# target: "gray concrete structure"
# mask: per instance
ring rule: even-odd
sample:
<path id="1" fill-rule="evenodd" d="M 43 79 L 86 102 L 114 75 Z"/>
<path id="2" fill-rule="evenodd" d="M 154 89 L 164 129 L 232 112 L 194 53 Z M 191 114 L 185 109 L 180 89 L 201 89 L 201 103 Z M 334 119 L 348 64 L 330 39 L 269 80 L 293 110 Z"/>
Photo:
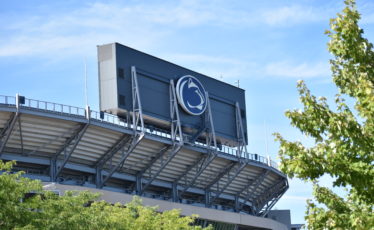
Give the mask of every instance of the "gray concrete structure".
<path id="1" fill-rule="evenodd" d="M 270 210 L 266 216 L 268 218 L 282 223 L 285 225 L 286 225 L 288 230 L 291 230 L 291 217 L 290 210 Z"/>
<path id="2" fill-rule="evenodd" d="M 234 224 L 238 228 L 243 229 L 261 229 L 284 230 L 289 230 L 289 228 L 281 222 L 270 219 L 259 217 L 243 214 L 222 211 L 220 210 L 214 210 L 203 207 L 199 207 L 183 204 L 160 200 L 158 200 L 142 197 L 143 205 L 150 206 L 158 206 L 160 211 L 175 209 L 181 210 L 181 215 L 188 216 L 196 214 L 202 219 L 212 221 Z M 129 202 L 133 199 L 132 195 L 97 189 L 78 186 L 65 185 L 52 183 L 45 183 L 44 189 L 63 193 L 68 190 L 81 191 L 89 191 L 102 194 L 101 199 L 111 203 L 120 203 L 125 204 Z"/>

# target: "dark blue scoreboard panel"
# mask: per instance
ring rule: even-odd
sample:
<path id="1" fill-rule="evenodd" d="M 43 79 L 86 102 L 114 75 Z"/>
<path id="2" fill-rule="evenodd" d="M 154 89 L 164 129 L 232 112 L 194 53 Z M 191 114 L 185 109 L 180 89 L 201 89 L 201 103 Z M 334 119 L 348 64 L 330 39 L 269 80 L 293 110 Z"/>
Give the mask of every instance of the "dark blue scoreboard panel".
<path id="1" fill-rule="evenodd" d="M 100 100 L 100 110 L 120 116 L 125 118 L 128 111 L 132 111 L 132 100 L 131 67 L 135 65 L 138 79 L 141 102 L 146 124 L 165 129 L 169 127 L 170 117 L 170 97 L 169 92 L 170 80 L 173 78 L 178 98 L 180 117 L 184 133 L 192 135 L 202 128 L 204 124 L 204 112 L 207 107 L 207 100 L 205 92 L 209 94 L 210 103 L 216 135 L 219 142 L 228 145 L 235 145 L 237 140 L 236 119 L 236 110 L 235 103 L 238 102 L 240 107 L 242 122 L 245 132 L 245 139 L 247 139 L 246 124 L 245 91 L 242 89 L 169 62 L 117 43 L 98 46 L 99 76 Z"/>

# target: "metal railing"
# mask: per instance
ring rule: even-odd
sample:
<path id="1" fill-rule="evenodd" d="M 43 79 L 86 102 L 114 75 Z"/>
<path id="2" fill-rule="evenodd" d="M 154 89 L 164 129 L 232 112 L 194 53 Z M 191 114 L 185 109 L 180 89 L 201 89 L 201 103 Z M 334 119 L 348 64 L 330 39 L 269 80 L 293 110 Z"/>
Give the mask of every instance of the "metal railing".
<path id="1" fill-rule="evenodd" d="M 8 96 L 0 95 L 0 104 L 9 105 L 15 106 L 16 102 L 16 97 L 12 96 Z"/>
<path id="2" fill-rule="evenodd" d="M 85 109 L 83 108 L 55 103 L 38 100 L 30 99 L 26 98 L 24 104 L 20 105 L 20 107 L 28 108 L 46 111 L 63 114 L 85 117 Z M 90 119 L 94 119 L 99 122 L 102 122 L 120 126 L 133 129 L 132 125 L 126 122 L 122 119 L 115 115 L 106 113 L 102 114 L 105 116 L 100 116 L 100 112 L 94 111 L 90 111 Z M 278 169 L 278 164 L 270 159 L 257 154 L 252 153 L 244 152 L 240 157 L 253 161 L 259 162 L 273 168 Z M 145 127 L 145 132 L 148 134 L 169 139 L 171 138 L 170 132 L 169 134 L 167 130 L 164 130 L 152 127 Z M 0 95 L 0 105 L 10 107 L 16 106 L 16 97 L 12 96 L 8 96 Z M 223 145 L 216 149 L 219 152 L 231 155 L 237 156 L 238 149 Z M 197 147 L 208 148 L 213 148 L 203 143 L 199 142 L 194 142 L 193 145 Z M 136 128 L 140 130 L 140 126 Z"/>

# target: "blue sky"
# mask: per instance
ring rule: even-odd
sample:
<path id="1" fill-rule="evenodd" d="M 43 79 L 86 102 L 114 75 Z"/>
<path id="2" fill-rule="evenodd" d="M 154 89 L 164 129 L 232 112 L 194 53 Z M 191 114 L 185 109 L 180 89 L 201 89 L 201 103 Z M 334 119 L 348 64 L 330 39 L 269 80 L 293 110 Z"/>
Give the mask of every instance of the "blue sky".
<path id="1" fill-rule="evenodd" d="M 337 91 L 331 80 L 328 61 L 331 57 L 326 49 L 327 37 L 324 32 L 328 27 L 329 19 L 343 8 L 342 1 L 308 0 L 226 1 L 222 0 L 190 1 L 80 1 L 76 0 L 58 1 L 44 1 L 40 0 L 28 1 L 12 0 L 14 1 L 2 1 L 0 9 L 0 70 L 0 95 L 14 95 L 18 93 L 30 98 L 84 107 L 84 60 L 86 59 L 88 75 L 88 102 L 94 110 L 98 110 L 98 86 L 96 45 L 118 42 L 232 84 L 239 79 L 241 89 L 246 89 L 247 116 L 249 140 L 248 150 L 276 159 L 278 145 L 273 140 L 271 133 L 279 132 L 290 140 L 307 141 L 298 131 L 291 127 L 283 114 L 286 109 L 301 108 L 295 86 L 297 80 L 304 79 L 314 95 L 332 98 Z M 305 210 L 305 200 L 311 197 L 311 186 L 297 180 L 290 180 L 290 189 L 275 207 L 279 209 L 292 209 L 292 222 L 302 223 Z M 358 8 L 362 15 L 361 26 L 365 31 L 365 36 L 374 41 L 374 1 L 358 1 Z M 330 179 L 326 178 L 322 182 L 328 184 Z"/>

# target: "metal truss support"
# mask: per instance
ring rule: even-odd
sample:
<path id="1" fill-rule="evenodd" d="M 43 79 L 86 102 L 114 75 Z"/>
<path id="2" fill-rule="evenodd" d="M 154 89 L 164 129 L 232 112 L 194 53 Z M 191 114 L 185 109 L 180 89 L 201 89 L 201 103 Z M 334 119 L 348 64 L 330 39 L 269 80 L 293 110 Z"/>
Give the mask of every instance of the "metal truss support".
<path id="1" fill-rule="evenodd" d="M 148 176 L 151 177 L 152 175 L 150 169 L 154 164 L 157 160 L 161 159 L 162 156 L 173 147 L 170 145 L 166 145 L 154 155 L 151 160 L 138 174 L 138 175 L 143 176 L 148 170 L 149 174 Z"/>
<path id="2" fill-rule="evenodd" d="M 205 189 L 209 189 L 215 184 L 229 171 L 234 167 L 236 163 L 234 162 L 232 162 L 230 163 L 223 168 L 218 174 L 205 188 Z"/>
<path id="3" fill-rule="evenodd" d="M 267 188 L 266 188 L 264 193 L 257 196 L 255 199 L 257 202 L 258 206 L 262 206 L 263 205 L 267 202 L 267 198 L 271 197 L 281 189 L 281 187 L 285 187 L 288 186 L 285 181 L 281 179 L 275 184 Z"/>
<path id="4" fill-rule="evenodd" d="M 258 174 L 256 179 L 254 180 L 250 180 L 248 184 L 240 190 L 237 194 L 239 196 L 250 188 L 251 186 L 256 185 L 255 187 L 262 182 L 264 178 L 268 175 L 270 171 L 265 169 L 259 174 Z"/>
<path id="5" fill-rule="evenodd" d="M 208 155 L 204 155 L 200 158 L 193 164 L 189 167 L 187 169 L 180 177 L 175 180 L 175 183 L 184 182 L 183 190 L 180 191 L 178 195 L 179 199 L 188 189 L 194 185 L 197 179 L 213 160 L 217 157 L 217 153 L 214 151 L 210 151 Z M 188 174 L 193 172 L 195 172 L 194 173 L 193 177 L 189 180 L 187 176 Z"/>
<path id="6" fill-rule="evenodd" d="M 138 129 L 139 124 L 140 126 L 140 130 L 143 134 L 144 132 L 144 124 L 142 111 L 142 107 L 140 97 L 139 87 L 138 83 L 136 67 L 132 65 L 131 69 L 132 83 L 132 104 L 133 108 L 132 115 L 132 122 L 134 133 L 136 133 Z"/>
<path id="7" fill-rule="evenodd" d="M 124 136 L 107 152 L 104 155 L 95 165 L 97 169 L 96 184 L 97 188 L 102 188 L 105 184 L 119 168 L 121 168 L 128 157 L 142 140 L 144 136 L 144 123 L 142 110 L 142 106 L 140 97 L 140 93 L 137 75 L 136 67 L 132 65 L 131 70 L 132 92 L 132 127 L 134 132 L 132 136 L 128 137 Z M 114 155 L 120 151 L 122 151 L 122 155 L 118 163 L 113 166 L 104 179 L 102 173 L 102 169 L 106 162 L 110 160 L 111 161 Z M 125 150 L 125 146 L 128 145 L 126 152 Z M 127 116 L 127 120 L 129 123 L 129 116 Z"/>
<path id="8" fill-rule="evenodd" d="M 247 146 L 244 133 L 244 128 L 242 122 L 241 112 L 240 107 L 238 102 L 237 101 L 235 105 L 236 107 L 236 126 L 238 143 L 237 148 L 237 157 L 242 157 L 245 155 L 243 154 L 247 152 Z"/>
<path id="9" fill-rule="evenodd" d="M 143 188 L 141 181 L 142 181 L 141 179 L 146 172 L 148 171 L 149 173 L 149 177 L 152 177 L 152 173 L 150 169 L 154 164 L 157 160 L 158 160 L 168 151 L 169 151 L 172 146 L 170 145 L 166 145 L 159 151 L 157 153 L 151 160 L 141 171 L 137 173 L 137 177 L 141 178 L 140 179 L 139 182 L 141 183 L 137 184 L 136 192 L 139 194 L 140 194 Z"/>
<path id="10" fill-rule="evenodd" d="M 254 197 L 254 193 L 255 193 L 259 186 L 264 180 L 269 173 L 269 170 L 267 170 L 261 174 L 254 180 L 247 184 L 237 195 L 239 196 L 245 192 L 246 190 L 247 192 L 247 193 L 244 198 L 243 201 L 239 207 L 238 211 L 240 212 L 240 211 L 243 207 L 245 203 L 253 197 Z M 251 193 L 250 190 L 249 192 L 250 187 L 252 187 L 254 188 Z"/>
<path id="11" fill-rule="evenodd" d="M 39 146 L 33 150 L 24 154 L 27 156 L 31 155 L 35 153 L 41 149 L 45 148 L 46 146 L 50 145 L 54 142 L 61 138 L 62 138 L 67 135 L 73 131 L 73 129 L 70 129 L 68 130 L 56 137 L 51 139 L 47 142 L 42 145 Z"/>
<path id="12" fill-rule="evenodd" d="M 110 161 L 115 154 L 124 149 L 126 144 L 130 143 L 132 138 L 128 135 L 125 135 L 119 139 L 100 159 L 94 164 L 94 166 L 96 169 L 96 187 L 99 188 L 102 186 L 102 170 L 104 165 L 109 161 Z"/>
<path id="13" fill-rule="evenodd" d="M 236 164 L 235 162 L 231 162 L 231 163 L 225 166 L 218 174 L 205 188 L 206 191 L 212 191 L 211 190 L 212 186 L 216 184 L 225 174 L 233 168 Z M 207 200 L 209 201 L 206 200 L 206 202 L 208 206 L 209 207 L 211 203 L 211 199 Z M 209 198 L 211 198 L 211 196 L 210 192 L 209 192 L 210 196 Z M 218 188 L 218 183 L 217 186 Z"/>
<path id="14" fill-rule="evenodd" d="M 280 180 L 280 181 L 268 188 L 267 188 L 265 193 L 258 196 L 254 199 L 257 201 L 257 206 L 258 208 L 262 208 L 262 212 L 260 213 L 268 212 L 271 208 L 276 202 L 280 197 L 280 195 L 284 195 L 282 194 L 287 191 L 288 186 L 287 181 L 283 180 Z M 269 205 L 269 198 L 271 198 L 270 203 Z M 281 190 L 283 186 L 284 188 L 285 189 Z"/>
<path id="15" fill-rule="evenodd" d="M 24 148 L 23 137 L 22 130 L 21 119 L 21 115 L 18 119 L 18 127 L 20 139 L 21 145 L 21 152 L 23 156 L 24 154 Z"/>
<path id="16" fill-rule="evenodd" d="M 121 167 L 122 167 L 125 161 L 128 157 L 133 151 L 139 143 L 140 143 L 144 136 L 144 133 L 140 133 L 133 136 L 132 137 L 131 143 L 128 147 L 126 151 L 123 151 L 122 155 L 119 161 L 108 173 L 102 180 L 98 180 L 102 182 L 98 184 L 97 185 L 98 188 L 102 188 L 104 184 L 108 181 L 109 177 L 110 179 L 114 173 Z M 124 150 L 124 148 L 121 149 Z"/>
<path id="17" fill-rule="evenodd" d="M 0 136 L 0 157 L 2 153 L 9 138 L 18 119 L 20 115 L 18 111 L 17 112 L 12 114 L 10 118 L 5 125 L 3 130 L 1 131 Z"/>
<path id="18" fill-rule="evenodd" d="M 205 132 L 205 134 L 206 144 L 209 149 L 217 150 L 217 145 L 214 126 L 213 121 L 211 109 L 209 97 L 209 95 L 206 91 L 205 96 L 207 99 L 207 107 L 204 113 L 204 121 L 200 130 L 199 130 L 190 138 L 189 142 L 193 144 L 196 140 L 198 138 Z"/>
<path id="19" fill-rule="evenodd" d="M 183 138 L 181 124 L 178 107 L 176 94 L 175 89 L 174 82 L 172 79 L 170 82 L 169 92 L 170 98 L 170 107 L 171 127 L 171 138 L 174 145 L 177 141 L 181 145 L 183 145 Z"/>
<path id="20" fill-rule="evenodd" d="M 243 160 L 243 161 L 237 163 L 231 170 L 227 171 L 226 176 L 227 174 L 227 179 L 226 183 L 218 190 L 219 191 L 213 192 L 214 196 L 211 198 L 210 203 L 211 204 L 221 195 L 232 182 L 236 177 L 240 174 L 247 164 L 247 162 Z M 219 187 L 219 183 L 217 183 L 217 187 Z"/>
<path id="21" fill-rule="evenodd" d="M 277 195 L 274 199 L 273 198 L 269 204 L 267 201 L 267 203 L 260 213 L 260 216 L 263 217 L 267 215 L 268 213 L 279 200 L 284 194 L 287 190 L 285 190 L 283 191 Z"/>
<path id="22" fill-rule="evenodd" d="M 161 149 L 154 157 L 144 169 L 138 173 L 138 176 L 142 177 L 145 173 L 149 174 L 149 178 L 147 182 L 144 186 L 140 183 L 140 189 L 137 191 L 139 195 L 142 195 L 147 188 L 158 176 L 161 172 L 166 166 L 175 156 L 180 150 L 184 144 L 183 135 L 179 113 L 176 94 L 175 90 L 174 81 L 171 79 L 169 88 L 170 106 L 171 130 L 171 139 L 173 144 L 170 146 L 166 146 Z M 160 162 L 159 167 L 155 167 L 155 163 L 159 161 Z M 157 170 L 154 174 L 153 170 Z"/>
<path id="23" fill-rule="evenodd" d="M 213 121 L 211 108 L 210 104 L 209 95 L 207 91 L 205 94 L 205 95 L 207 99 L 207 108 L 205 112 L 205 125 L 209 125 L 206 128 L 206 144 L 210 150 L 211 149 L 216 150 L 217 148 L 217 144 L 216 140 L 214 124 Z"/>
<path id="24" fill-rule="evenodd" d="M 126 144 L 128 144 L 131 140 L 131 136 L 129 135 L 124 135 L 105 153 L 104 153 L 100 159 L 96 161 L 96 162 L 94 165 L 95 168 L 102 168 L 104 164 L 108 161 L 119 151 L 124 148 Z"/>
<path id="25" fill-rule="evenodd" d="M 182 147 L 183 146 L 179 144 L 175 144 L 170 150 L 171 151 L 166 151 L 162 154 L 161 154 L 159 159 L 155 160 L 152 165 L 148 168 L 149 174 L 153 175 L 148 179 L 147 183 L 143 186 L 142 187 L 139 193 L 139 195 L 142 195 L 147 188 L 158 176 L 161 172 L 171 160 L 172 160 Z M 154 163 L 159 160 L 160 161 L 160 165 L 158 168 L 156 172 L 151 172 L 152 168 L 154 168 L 155 164 Z"/>
<path id="26" fill-rule="evenodd" d="M 56 153 L 52 159 L 54 167 L 51 167 L 51 177 L 52 181 L 56 181 L 56 180 L 58 176 L 61 172 L 70 158 L 75 149 L 83 136 L 89 125 L 89 121 L 88 123 L 82 124 L 75 132 L 64 144 L 62 148 Z M 58 158 L 62 153 L 64 157 L 64 159 L 59 165 Z"/>
<path id="27" fill-rule="evenodd" d="M 175 183 L 179 183 L 180 181 L 184 181 L 184 187 L 182 191 L 178 193 L 179 198 L 191 187 L 195 184 L 196 180 L 217 156 L 217 145 L 214 126 L 209 97 L 209 95 L 206 91 L 205 95 L 207 99 L 207 108 L 204 114 L 204 120 L 203 129 L 198 132 L 192 139 L 193 143 L 205 130 L 206 134 L 206 144 L 208 147 L 208 155 L 204 157 L 204 155 L 193 164 L 189 167 L 187 169 L 180 177 L 175 180 Z M 187 175 L 191 172 L 195 172 L 191 180 L 188 180 Z"/>

